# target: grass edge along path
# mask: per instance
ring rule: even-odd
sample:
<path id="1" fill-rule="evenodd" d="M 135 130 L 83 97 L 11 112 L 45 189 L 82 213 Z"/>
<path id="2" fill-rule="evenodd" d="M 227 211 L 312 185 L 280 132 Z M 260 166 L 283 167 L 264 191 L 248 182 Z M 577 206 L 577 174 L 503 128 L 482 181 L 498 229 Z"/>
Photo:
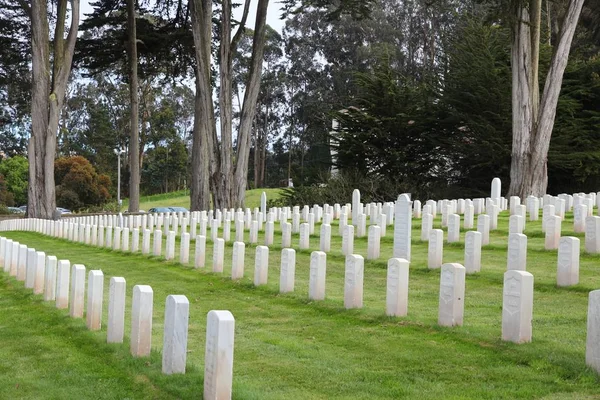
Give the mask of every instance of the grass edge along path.
<path id="1" fill-rule="evenodd" d="M 68 258 L 91 269 L 104 269 L 107 281 L 114 270 L 127 278 L 128 296 L 134 284 L 150 284 L 155 291 L 154 334 L 154 349 L 160 349 L 165 294 L 180 294 L 172 291 L 179 286 L 190 299 L 190 350 L 203 353 L 203 328 L 207 309 L 232 307 L 204 307 L 210 297 L 215 296 L 215 305 L 226 304 L 231 296 L 239 297 L 243 305 L 231 303 L 236 321 L 236 353 L 234 357 L 234 398 L 356 398 L 441 398 L 527 398 L 549 396 L 553 398 L 583 398 L 594 394 L 598 381 L 595 375 L 582 366 L 581 356 L 568 349 L 548 349 L 534 323 L 534 343 L 519 346 L 488 339 L 470 326 L 469 319 L 478 316 L 466 314 L 465 327 L 446 329 L 418 319 L 390 319 L 378 313 L 342 310 L 335 298 L 320 302 L 311 303 L 299 296 L 292 297 L 280 296 L 266 288 L 254 288 L 247 282 L 232 282 L 226 276 L 200 272 L 177 264 L 95 248 L 30 233 L 11 232 L 4 236 L 14 237 L 60 258 Z M 188 373 L 181 377 L 165 377 L 160 375 L 160 356 L 153 355 L 145 369 L 151 377 L 147 385 L 166 390 L 157 397 L 166 399 L 172 390 L 175 397 L 185 398 L 201 390 L 202 363 L 188 361 Z M 174 389 L 168 380 L 180 380 L 180 387 L 195 387 L 197 391 Z M 411 279 L 429 275 L 439 275 L 417 269 L 411 272 Z M 189 295 L 194 292 L 207 293 L 207 299 L 198 299 Z M 252 265 L 252 253 L 248 245 L 246 257 L 247 265 Z M 101 342 L 106 334 L 87 332 Z M 327 265 L 339 263 L 338 257 L 330 257 Z M 127 355 L 127 341 L 119 349 Z M 193 313 L 191 308 L 199 306 L 202 311 Z M 304 371 L 304 364 L 317 372 Z M 534 320 L 536 315 L 535 293 L 534 299 Z M 196 290 L 199 282 L 202 290 Z"/>

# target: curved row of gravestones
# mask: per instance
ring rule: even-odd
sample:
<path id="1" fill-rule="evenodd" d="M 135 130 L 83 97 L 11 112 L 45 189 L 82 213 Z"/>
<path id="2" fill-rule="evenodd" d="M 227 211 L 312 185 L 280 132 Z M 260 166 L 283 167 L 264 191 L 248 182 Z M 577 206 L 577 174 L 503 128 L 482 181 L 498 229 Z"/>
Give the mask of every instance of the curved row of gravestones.
<path id="1" fill-rule="evenodd" d="M 54 302 L 57 309 L 68 309 L 71 318 L 84 318 L 84 308 L 86 269 L 84 265 L 78 264 L 71 265 L 69 260 L 59 260 L 54 256 L 46 254 L 4 237 L 0 237 L 0 263 L 3 267 L 3 271 L 19 281 L 24 281 L 25 288 L 32 289 L 34 294 L 41 295 L 45 301 Z M 232 389 L 234 331 L 235 319 L 229 311 L 221 310 L 211 310 L 207 316 L 204 380 L 204 399 L 230 398 Z M 185 373 L 186 364 L 189 310 L 189 301 L 185 295 L 170 295 L 166 298 L 162 360 L 162 371 L 166 374 L 180 374 Z M 151 350 L 153 307 L 153 289 L 147 285 L 135 285 L 132 294 L 130 350 L 133 357 L 145 357 L 150 355 Z M 126 293 L 126 280 L 122 277 L 110 277 L 109 298 L 107 321 L 107 343 L 122 343 L 124 339 Z M 97 331 L 101 329 L 104 293 L 104 273 L 100 270 L 90 270 L 88 276 L 87 294 L 86 325 L 89 330 Z"/>
<path id="2" fill-rule="evenodd" d="M 510 233 L 509 238 L 507 264 L 509 269 L 504 276 L 502 324 L 502 339 L 518 343 L 529 342 L 532 336 L 533 284 L 533 275 L 525 271 L 527 237 L 519 233 Z M 441 250 L 432 252 L 432 248 L 439 248 L 444 241 L 440 238 L 432 239 L 444 231 L 432 229 L 429 245 L 429 268 L 441 267 L 438 324 L 444 326 L 462 325 L 464 312 L 465 276 L 467 272 L 476 272 L 480 266 L 482 233 L 472 231 L 466 233 L 465 262 L 467 268 L 457 263 L 441 264 Z M 407 314 L 408 300 L 409 261 L 393 257 L 388 263 L 386 314 L 392 316 L 403 316 Z M 346 242 L 344 253 L 350 251 L 346 258 L 344 294 L 344 307 L 349 308 L 362 308 L 364 261 L 362 256 L 351 253 L 350 242 Z M 562 237 L 559 249 L 557 278 L 559 286 L 576 285 L 578 278 L 579 250 L 579 239 L 574 237 Z M 588 365 L 600 370 L 600 322 L 597 317 L 600 311 L 600 290 L 590 293 L 586 358 Z M 310 260 L 309 299 L 321 300 L 325 298 L 326 253 L 322 251 L 313 251 Z M 295 267 L 295 250 L 284 247 L 281 260 L 280 292 L 294 291 Z M 269 248 L 265 246 L 256 246 L 254 285 L 258 286 L 267 282 Z M 240 279 L 244 276 L 245 242 L 235 242 L 233 246 L 232 267 L 232 279 Z M 213 272 L 223 272 L 224 238 L 214 238 L 215 242 L 213 257 Z M 206 237 L 198 236 L 196 242 L 196 266 L 204 266 Z M 189 233 L 183 232 L 180 259 L 183 263 L 189 256 Z M 166 259 L 172 259 L 174 255 L 175 232 L 168 232 Z M 160 231 L 155 231 L 154 255 L 161 255 L 162 240 Z M 122 236 L 116 227 L 114 243 Z M 348 225 L 344 229 L 350 233 L 354 226 Z M 439 264 L 432 263 L 433 252 Z M 555 231 L 546 227 L 546 233 Z M 150 247 L 148 242 L 144 247 Z"/>

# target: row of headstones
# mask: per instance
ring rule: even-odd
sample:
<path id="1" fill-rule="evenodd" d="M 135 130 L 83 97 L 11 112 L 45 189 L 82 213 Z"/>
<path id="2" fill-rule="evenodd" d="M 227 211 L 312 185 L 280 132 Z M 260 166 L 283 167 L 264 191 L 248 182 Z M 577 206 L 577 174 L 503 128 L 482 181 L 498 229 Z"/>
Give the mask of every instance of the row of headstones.
<path id="1" fill-rule="evenodd" d="M 326 254 L 324 250 L 311 253 L 311 260 L 309 290 L 309 298 L 317 301 L 325 298 L 325 286 Z M 280 286 L 280 293 L 294 292 L 295 283 L 295 265 L 296 253 L 294 249 L 284 248 L 281 253 Z M 353 254 L 353 236 L 345 236 L 344 251 L 348 253 L 347 264 L 356 266 L 348 269 L 347 281 L 353 281 L 352 276 L 360 276 L 360 284 L 361 300 L 357 303 L 347 303 L 348 308 L 354 308 L 359 303 L 362 307 L 362 277 L 364 265 L 364 260 L 362 256 Z M 267 284 L 269 248 L 265 246 L 256 246 L 254 281 L 255 286 Z M 232 279 L 240 279 L 244 276 L 245 260 L 245 243 L 237 240 L 233 243 L 232 262 Z M 121 229 L 117 227 L 112 235 L 112 227 L 106 227 L 108 234 L 104 243 L 113 249 L 127 251 L 129 250 L 128 242 L 129 238 L 128 228 Z M 224 268 L 224 259 L 225 239 L 216 237 L 213 248 L 212 271 L 218 273 L 222 273 Z M 194 264 L 197 269 L 205 266 L 206 256 L 206 236 L 196 236 L 196 250 Z M 189 244 L 190 237 L 188 233 L 184 233 L 181 240 L 180 251 L 180 262 L 184 264 L 189 262 Z M 174 232 L 169 232 L 167 239 L 165 260 L 174 260 L 175 238 Z M 158 230 L 154 232 L 152 254 L 156 256 L 162 256 L 162 232 Z M 150 231 L 145 229 L 142 244 L 142 254 L 150 255 Z M 131 251 L 137 251 L 137 244 L 139 240 L 139 231 L 134 229 Z M 348 285 L 348 292 L 354 291 L 354 286 Z M 355 227 L 348 225 L 345 230 L 350 231 Z M 97 227 L 100 233 L 105 227 Z M 373 226 L 369 229 L 376 230 L 378 226 Z M 3 243 L 0 242 L 0 253 L 2 250 Z M 105 235 L 99 235 L 99 239 Z"/>
<path id="2" fill-rule="evenodd" d="M 0 236 L 0 263 L 3 267 L 4 272 L 20 281 L 24 281 L 25 288 L 32 289 L 35 294 L 43 295 L 44 301 L 53 301 L 58 309 L 69 309 L 69 315 L 73 318 L 84 318 L 85 281 L 86 269 L 84 265 L 75 264 L 71 267 L 69 260 L 61 260 L 7 238 Z M 231 398 L 234 331 L 234 316 L 228 311 L 213 310 L 208 313 L 207 324 L 204 382 L 204 398 L 209 399 Z M 186 365 L 189 309 L 189 301 L 185 295 L 169 295 L 166 300 L 162 357 L 162 371 L 166 374 L 184 374 Z M 131 319 L 130 352 L 135 357 L 149 357 L 151 350 L 153 302 L 153 289 L 147 285 L 136 285 L 133 289 Z M 110 277 L 107 334 L 107 343 L 122 343 L 124 339 L 126 282 L 124 277 Z M 86 325 L 89 330 L 97 331 L 101 329 L 104 293 L 104 273 L 99 270 L 90 270 L 88 275 L 87 296 Z"/>
<path id="3" fill-rule="evenodd" d="M 109 226 L 88 225 L 32 219 L 18 221 L 27 230 L 40 231 L 45 234 L 83 243 L 117 250 L 139 252 L 139 229 L 134 228 L 131 237 L 129 229 Z M 203 255 L 199 254 L 205 250 L 206 228 L 201 226 L 200 235 L 192 236 L 186 232 L 181 233 L 180 259 L 181 263 L 189 263 L 190 238 L 201 239 L 196 241 L 197 259 L 203 259 Z M 369 229 L 367 259 L 376 259 L 380 257 L 380 237 L 385 236 L 386 226 L 371 225 Z M 354 225 L 343 225 L 343 234 L 342 253 L 346 255 L 354 253 Z M 320 230 L 320 251 L 331 252 L 331 225 L 322 224 Z M 299 249 L 310 249 L 310 224 L 302 223 L 300 227 Z M 283 222 L 282 227 L 282 247 L 287 248 L 292 247 L 292 234 L 289 223 Z M 175 241 L 175 232 L 170 230 L 167 234 L 166 251 L 167 260 L 174 259 Z M 162 231 L 154 230 L 154 236 L 153 255 L 160 256 L 162 252 Z M 270 247 L 274 242 L 274 222 L 267 222 L 265 231 L 264 244 Z M 142 242 L 142 254 L 150 254 L 150 241 L 151 231 L 146 229 L 143 233 Z M 249 243 L 254 244 L 258 243 L 257 221 L 253 221 L 249 235 Z M 244 242 L 244 227 L 241 223 L 235 233 L 236 242 Z M 214 225 L 210 235 L 213 242 L 217 241 L 219 230 Z M 231 232 L 225 228 L 222 233 L 225 241 L 230 240 Z"/>
<path id="4" fill-rule="evenodd" d="M 557 287 L 576 285 L 579 281 L 580 240 L 576 237 L 565 236 L 556 238 L 556 245 L 551 249 L 558 249 L 557 260 Z M 465 236 L 464 257 L 464 265 L 467 274 L 481 272 L 482 247 L 484 235 L 477 231 L 468 231 Z M 508 238 L 507 259 L 507 270 L 526 270 L 527 250 L 527 236 L 519 233 L 511 233 Z M 440 268 L 443 263 L 443 231 L 435 228 L 431 233 L 428 246 L 428 269 Z"/>

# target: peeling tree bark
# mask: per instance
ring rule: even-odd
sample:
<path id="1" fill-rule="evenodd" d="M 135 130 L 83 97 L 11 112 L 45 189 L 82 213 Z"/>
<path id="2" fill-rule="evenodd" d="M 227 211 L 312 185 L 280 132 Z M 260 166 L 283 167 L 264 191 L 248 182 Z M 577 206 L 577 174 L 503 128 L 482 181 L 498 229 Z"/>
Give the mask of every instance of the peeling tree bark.
<path id="1" fill-rule="evenodd" d="M 56 207 L 54 169 L 54 161 L 56 154 L 57 134 L 61 109 L 64 101 L 79 26 L 79 0 L 71 0 L 71 19 L 67 38 L 64 37 L 67 6 L 67 0 L 57 0 L 57 15 L 53 45 L 52 70 L 50 66 L 50 46 L 48 5 L 46 0 L 35 0 L 25 10 L 31 18 L 32 46 L 32 104 L 31 108 L 32 130 L 28 146 L 29 174 L 27 217 L 51 219 Z"/>
<path id="2" fill-rule="evenodd" d="M 512 102 L 513 136 L 509 194 L 524 198 L 530 195 L 541 196 L 546 193 L 548 180 L 547 171 L 547 157 L 563 76 L 567 63 L 571 45 L 584 0 L 570 0 L 553 55 L 541 98 L 538 106 L 535 95 L 537 83 L 534 79 L 537 72 L 537 53 L 534 57 L 534 50 L 538 52 L 539 44 L 532 46 L 532 39 L 539 41 L 540 18 L 532 18 L 537 25 L 537 32 L 531 32 L 532 21 L 529 16 L 529 11 L 524 3 L 516 2 L 514 8 L 513 41 L 511 53 L 512 71 Z"/>

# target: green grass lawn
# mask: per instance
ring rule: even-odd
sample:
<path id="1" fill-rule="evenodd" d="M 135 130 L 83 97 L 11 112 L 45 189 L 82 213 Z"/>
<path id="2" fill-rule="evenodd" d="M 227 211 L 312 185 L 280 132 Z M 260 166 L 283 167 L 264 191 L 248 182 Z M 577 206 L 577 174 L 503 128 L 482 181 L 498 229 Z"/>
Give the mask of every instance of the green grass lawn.
<path id="1" fill-rule="evenodd" d="M 147 211 L 151 208 L 156 207 L 171 207 L 169 206 L 190 208 L 190 198 L 189 191 L 178 191 L 169 193 L 149 196 L 142 196 L 140 199 L 140 209 Z M 277 199 L 280 195 L 282 189 L 276 188 L 265 188 L 261 189 L 246 190 L 245 206 L 249 208 L 260 207 L 260 197 L 263 191 L 266 192 L 268 201 L 269 200 Z M 128 199 L 124 199 L 123 202 L 122 211 L 127 210 L 128 204 Z"/>
<path id="2" fill-rule="evenodd" d="M 544 251 L 540 222 L 526 222 L 529 245 L 527 270 L 535 276 L 533 343 L 518 345 L 501 341 L 502 285 L 505 270 L 508 216 L 502 212 L 498 230 L 492 232 L 490 245 L 482 249 L 482 273 L 467 276 L 464 327 L 444 328 L 437 326 L 439 270 L 427 270 L 427 244 L 420 242 L 420 220 L 413 220 L 413 242 L 410 272 L 409 316 L 401 318 L 385 317 L 386 263 L 392 252 L 392 226 L 382 240 L 382 257 L 376 261 L 365 261 L 364 309 L 347 311 L 343 309 L 344 260 L 337 225 L 332 226 L 332 252 L 327 255 L 327 300 L 318 302 L 307 300 L 310 251 L 297 251 L 295 293 L 278 295 L 281 235 L 276 233 L 275 244 L 270 247 L 268 285 L 256 288 L 252 284 L 255 245 L 246 245 L 245 279 L 230 281 L 232 242 L 227 243 L 224 274 L 211 274 L 212 242 L 207 241 L 207 267 L 196 271 L 189 265 L 95 248 L 26 232 L 5 232 L 1 234 L 90 269 L 102 269 L 106 278 L 102 332 L 87 332 L 84 320 L 71 320 L 65 310 L 58 310 L 23 288 L 23 284 L 3 275 L 0 281 L 0 399 L 30 398 L 125 398 L 188 399 L 202 397 L 206 314 L 211 309 L 229 309 L 236 318 L 233 395 L 237 399 L 532 399 L 591 399 L 600 396 L 599 378 L 585 366 L 587 293 L 600 287 L 600 256 L 582 253 L 579 286 L 556 288 L 556 251 Z M 129 356 L 128 336 L 123 345 L 107 345 L 105 328 L 109 277 L 124 276 L 127 280 L 126 337 L 129 333 L 131 292 L 135 284 L 149 284 L 154 290 L 153 354 L 148 359 L 134 359 Z M 185 294 L 190 302 L 187 374 L 178 376 L 161 375 L 161 354 L 165 298 L 170 294 Z M 444 262 L 463 262 L 464 247 L 463 243 L 444 246 Z M 366 256 L 367 238 L 355 239 L 355 253 Z M 563 235 L 572 234 L 572 214 L 562 223 Z M 318 236 L 311 236 L 311 251 L 319 248 Z M 293 243 L 297 248 L 298 236 L 294 235 Z"/>

